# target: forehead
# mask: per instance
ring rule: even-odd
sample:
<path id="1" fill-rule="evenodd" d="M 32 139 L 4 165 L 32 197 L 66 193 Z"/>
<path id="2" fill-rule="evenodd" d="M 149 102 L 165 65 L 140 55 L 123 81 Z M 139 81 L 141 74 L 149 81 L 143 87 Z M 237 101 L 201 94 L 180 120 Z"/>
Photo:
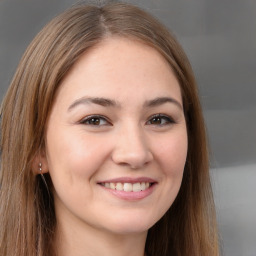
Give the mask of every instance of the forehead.
<path id="1" fill-rule="evenodd" d="M 173 92 L 181 101 L 180 87 L 172 69 L 164 57 L 155 49 L 143 43 L 131 39 L 116 37 L 111 37 L 104 40 L 100 43 L 83 54 L 74 65 L 61 84 L 60 90 L 60 94 L 70 96 L 77 92 L 77 95 L 82 94 L 96 94 L 92 96 L 103 95 L 107 97 L 116 97 L 129 96 L 141 94 L 154 93 L 159 93 L 160 90 L 162 93 Z"/>

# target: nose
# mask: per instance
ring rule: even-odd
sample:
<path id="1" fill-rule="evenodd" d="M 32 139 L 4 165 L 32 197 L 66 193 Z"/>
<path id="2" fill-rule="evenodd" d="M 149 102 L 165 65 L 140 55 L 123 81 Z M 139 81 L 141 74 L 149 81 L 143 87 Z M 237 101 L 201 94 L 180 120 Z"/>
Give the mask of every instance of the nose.
<path id="1" fill-rule="evenodd" d="M 120 165 L 127 166 L 133 169 L 138 169 L 143 167 L 149 163 L 153 160 L 153 155 L 148 144 L 149 142 L 147 138 L 143 132 L 139 127 L 134 128 L 130 128 L 126 127 L 125 129 L 121 130 L 116 138 L 115 147 L 112 153 L 112 159 L 116 164 Z"/>

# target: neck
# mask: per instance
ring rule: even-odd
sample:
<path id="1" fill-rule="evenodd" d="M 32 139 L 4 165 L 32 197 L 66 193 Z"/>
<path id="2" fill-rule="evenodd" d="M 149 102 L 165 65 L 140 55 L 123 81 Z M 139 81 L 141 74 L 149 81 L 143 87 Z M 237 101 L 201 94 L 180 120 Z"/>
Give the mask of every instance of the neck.
<path id="1" fill-rule="evenodd" d="M 65 223 L 65 225 L 58 223 L 57 226 L 57 230 L 55 240 L 55 247 L 57 250 L 57 256 L 123 256 L 144 256 L 146 238 L 147 232 L 132 234 L 117 234 L 113 233 L 103 230 L 97 230 L 85 224 L 83 225 L 72 225 L 75 223 Z"/>

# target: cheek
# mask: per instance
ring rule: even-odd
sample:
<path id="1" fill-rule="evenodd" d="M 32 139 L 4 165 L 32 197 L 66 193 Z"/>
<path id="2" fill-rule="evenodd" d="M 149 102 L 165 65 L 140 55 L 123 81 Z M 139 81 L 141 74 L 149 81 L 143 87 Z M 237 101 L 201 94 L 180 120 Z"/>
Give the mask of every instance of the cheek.
<path id="1" fill-rule="evenodd" d="M 188 144 L 187 140 L 187 136 L 186 132 L 180 132 L 169 137 L 162 141 L 158 145 L 158 149 L 155 151 L 159 152 L 157 155 L 158 158 L 163 170 L 167 176 L 178 177 L 182 177 L 185 164 L 186 161 Z"/>
<path id="2" fill-rule="evenodd" d="M 64 177 L 66 176 L 72 179 L 90 178 L 97 170 L 101 164 L 103 160 L 107 157 L 108 152 L 107 143 L 103 143 L 93 136 L 87 136 L 83 132 L 79 131 L 75 132 L 68 132 L 52 133 L 49 131 L 47 139 L 48 139 L 47 148 L 47 155 L 49 167 L 49 172 L 53 175 L 61 175 Z"/>
<path id="3" fill-rule="evenodd" d="M 168 209 L 170 208 L 178 194 L 181 185 L 187 153 L 187 135 L 185 131 L 181 130 L 164 135 L 166 137 L 159 138 L 155 144 L 154 150 L 156 159 L 158 164 L 157 169 L 159 173 L 160 177 L 160 184 L 161 192 L 158 197 L 156 201 L 158 202 L 158 212 L 157 216 L 163 216 Z"/>

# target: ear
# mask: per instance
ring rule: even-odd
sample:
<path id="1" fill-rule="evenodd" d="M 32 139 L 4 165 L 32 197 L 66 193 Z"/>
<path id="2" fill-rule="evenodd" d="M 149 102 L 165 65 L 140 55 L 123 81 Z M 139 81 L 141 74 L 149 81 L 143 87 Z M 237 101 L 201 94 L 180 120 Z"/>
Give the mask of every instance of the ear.
<path id="1" fill-rule="evenodd" d="M 35 175 L 47 173 L 48 171 L 48 163 L 47 158 L 45 153 L 40 152 L 40 153 L 37 154 L 34 158 L 32 162 L 32 170 Z"/>

